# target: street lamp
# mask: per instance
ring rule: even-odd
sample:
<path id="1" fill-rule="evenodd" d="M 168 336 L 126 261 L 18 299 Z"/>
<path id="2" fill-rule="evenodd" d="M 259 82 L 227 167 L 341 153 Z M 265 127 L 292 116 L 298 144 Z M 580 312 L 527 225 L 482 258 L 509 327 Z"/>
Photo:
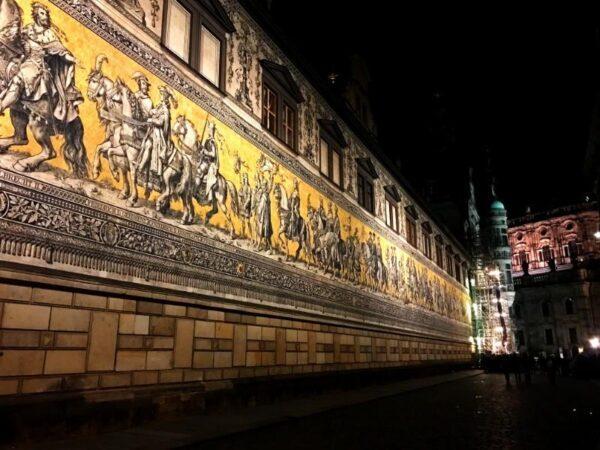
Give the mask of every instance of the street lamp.
<path id="1" fill-rule="evenodd" d="M 600 240 L 600 230 L 599 230 L 594 233 L 594 237 L 599 240 Z"/>
<path id="2" fill-rule="evenodd" d="M 596 337 L 592 338 L 590 338 L 589 341 L 590 344 L 593 349 L 597 349 L 600 348 L 600 338 Z"/>

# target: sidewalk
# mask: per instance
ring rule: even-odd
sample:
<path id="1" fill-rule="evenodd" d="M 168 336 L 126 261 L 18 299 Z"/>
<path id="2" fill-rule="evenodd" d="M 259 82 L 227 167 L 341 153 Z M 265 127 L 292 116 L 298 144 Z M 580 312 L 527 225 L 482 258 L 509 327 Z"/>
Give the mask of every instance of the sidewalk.
<path id="1" fill-rule="evenodd" d="M 361 389 L 323 394 L 312 397 L 228 411 L 223 413 L 204 415 L 195 415 L 168 421 L 161 421 L 134 428 L 96 435 L 51 442 L 45 442 L 26 448 L 52 450 L 95 450 L 172 449 L 232 434 L 272 425 L 291 419 L 301 418 L 331 410 L 355 405 L 466 378 L 482 374 L 481 370 L 469 370 L 448 374 L 405 380 L 395 383 L 371 386 Z"/>

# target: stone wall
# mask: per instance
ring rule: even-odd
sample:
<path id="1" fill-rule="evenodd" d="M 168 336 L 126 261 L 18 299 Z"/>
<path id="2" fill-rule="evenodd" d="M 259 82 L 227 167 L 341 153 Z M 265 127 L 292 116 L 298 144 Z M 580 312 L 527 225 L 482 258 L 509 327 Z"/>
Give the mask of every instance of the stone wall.
<path id="1" fill-rule="evenodd" d="M 391 333 L 377 332 L 367 328 L 347 327 L 272 315 L 268 316 L 201 307 L 174 301 L 161 301 L 130 297 L 126 298 L 71 289 L 11 284 L 5 282 L 0 285 L 0 394 L 5 395 L 65 391 L 84 391 L 148 385 L 197 382 L 356 369 L 393 367 L 434 363 L 455 363 L 468 361 L 471 357 L 468 344 Z"/>

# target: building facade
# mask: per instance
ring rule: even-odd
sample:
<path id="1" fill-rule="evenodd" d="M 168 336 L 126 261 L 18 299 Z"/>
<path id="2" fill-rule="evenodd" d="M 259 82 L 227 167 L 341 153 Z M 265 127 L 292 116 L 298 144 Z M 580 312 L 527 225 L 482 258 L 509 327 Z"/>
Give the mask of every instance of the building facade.
<path id="1" fill-rule="evenodd" d="M 600 334 L 598 319 L 600 312 L 600 298 L 598 262 L 600 258 L 600 241 L 595 235 L 600 225 L 597 205 L 594 201 L 516 218 L 510 222 L 509 239 L 513 255 L 512 265 L 515 277 L 516 296 L 512 311 L 512 315 L 515 326 L 515 339 L 518 345 L 526 347 L 529 351 L 571 355 L 590 345 L 589 341 Z"/>
<path id="2" fill-rule="evenodd" d="M 470 301 L 467 286 L 467 254 L 441 224 L 437 223 L 353 124 L 349 124 L 238 1 L 138 0 L 5 0 L 0 3 L 0 27 L 6 47 L 0 54 L 0 73 L 8 74 L 2 82 L 0 137 L 0 395 L 25 397 L 40 392 L 106 391 L 152 385 L 181 386 L 255 377 L 470 361 L 471 353 Z"/>

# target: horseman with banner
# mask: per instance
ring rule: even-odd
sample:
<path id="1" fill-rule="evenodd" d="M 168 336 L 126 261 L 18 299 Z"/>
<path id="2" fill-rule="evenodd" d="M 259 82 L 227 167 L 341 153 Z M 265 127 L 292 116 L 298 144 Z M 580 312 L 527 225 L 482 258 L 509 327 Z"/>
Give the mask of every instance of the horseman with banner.
<path id="1" fill-rule="evenodd" d="M 219 152 L 217 146 L 217 142 L 215 138 L 216 131 L 216 125 L 212 122 L 208 122 L 206 126 L 208 132 L 208 136 L 204 142 L 200 151 L 200 166 L 198 166 L 198 186 L 204 186 L 204 195 L 207 202 L 212 202 L 213 190 L 217 182 L 217 178 L 219 174 Z"/>

